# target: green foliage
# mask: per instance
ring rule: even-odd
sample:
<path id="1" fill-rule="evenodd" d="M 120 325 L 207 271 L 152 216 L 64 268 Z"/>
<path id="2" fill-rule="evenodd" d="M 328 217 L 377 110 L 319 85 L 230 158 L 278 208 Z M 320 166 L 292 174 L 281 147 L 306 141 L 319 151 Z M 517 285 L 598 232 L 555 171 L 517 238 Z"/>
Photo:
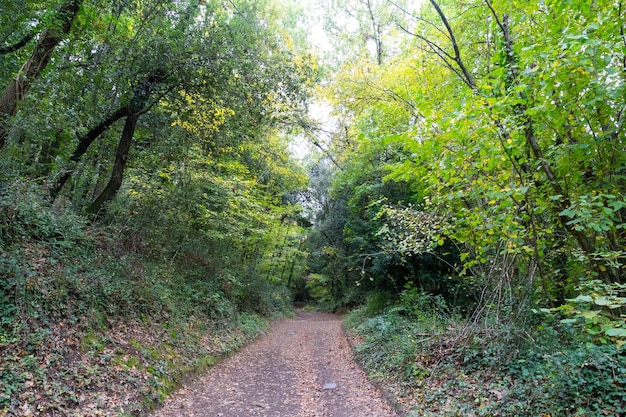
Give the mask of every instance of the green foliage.
<path id="1" fill-rule="evenodd" d="M 404 22 L 405 37 L 394 38 L 398 49 L 374 66 L 361 45 L 353 44 L 347 59 L 332 69 L 334 77 L 322 94 L 333 106 L 338 128 L 327 147 L 338 171 L 326 182 L 331 184 L 312 235 L 311 271 L 339 277 L 342 296 L 365 306 L 350 316 L 349 323 L 363 341 L 356 351 L 368 370 L 396 390 L 403 404 L 415 403 L 414 415 L 622 415 L 624 404 L 622 381 L 624 373 L 624 300 L 625 194 L 623 30 L 624 9 L 609 1 L 589 2 L 447 1 L 424 2 L 412 22 Z M 387 15 L 380 11 L 371 16 L 372 22 Z M 397 301 L 392 307 L 382 293 Z"/>
<path id="2" fill-rule="evenodd" d="M 374 377 L 389 381 L 383 376 L 397 376 L 403 381 L 409 381 L 428 376 L 430 372 L 418 359 L 423 355 L 428 355 L 429 351 L 440 337 L 444 335 L 448 326 L 455 326 L 455 316 L 450 313 L 444 299 L 433 296 L 408 286 L 394 306 L 390 300 L 389 294 L 379 293 L 372 295 L 364 307 L 353 311 L 346 317 L 346 326 L 364 340 L 356 348 L 357 357 Z"/>
<path id="3" fill-rule="evenodd" d="M 384 310 L 389 307 L 392 301 L 392 297 L 391 294 L 384 292 L 374 292 L 368 296 L 364 308 L 365 313 L 369 316 L 375 316 L 379 314 Z"/>
<path id="4" fill-rule="evenodd" d="M 331 181 L 330 195 L 344 211 L 327 211 L 338 220 L 316 224 L 343 262 L 326 263 L 325 275 L 343 274 L 343 294 L 375 292 L 382 289 L 399 295 L 408 280 L 432 294 L 440 294 L 472 314 L 472 320 L 490 327 L 496 320 L 516 328 L 531 322 L 531 309 L 563 307 L 563 311 L 582 311 L 568 301 L 585 294 L 587 283 L 602 282 L 610 287 L 596 291 L 600 298 L 624 281 L 624 154 L 622 150 L 624 93 L 623 50 L 613 46 L 623 43 L 619 22 L 624 12 L 608 0 L 582 6 L 571 2 L 550 2 L 539 5 L 497 1 L 455 2 L 425 2 L 412 22 L 405 23 L 405 34 L 396 38 L 400 46 L 386 62 L 375 65 L 357 57 L 334 68 L 335 79 L 324 92 L 343 128 L 331 141 L 332 158 L 340 168 Z M 616 307 L 600 313 L 585 313 L 605 337 L 608 330 L 615 341 L 622 332 L 619 302 L 612 302 Z"/>
<path id="5" fill-rule="evenodd" d="M 0 249 L 6 249 L 17 243 L 23 238 L 32 238 L 36 240 L 50 242 L 53 247 L 64 248 L 69 248 L 77 241 L 85 240 L 86 236 L 84 232 L 85 220 L 68 210 L 51 210 L 46 202 L 37 193 L 36 187 L 28 181 L 7 179 L 1 186 L 0 193 L 0 208 L 3 222 L 0 226 Z"/>
<path id="6" fill-rule="evenodd" d="M 306 284 L 306 289 L 310 297 L 318 304 L 322 306 L 326 306 L 331 305 L 333 301 L 329 283 L 330 279 L 326 276 L 321 274 L 310 274 L 305 278 Z"/>
<path id="7" fill-rule="evenodd" d="M 401 293 L 395 311 L 411 318 L 418 323 L 424 325 L 429 328 L 437 328 L 440 326 L 445 326 L 447 322 L 456 317 L 441 295 L 433 295 L 418 288 L 413 286 L 413 282 L 409 282 Z"/>
<path id="8" fill-rule="evenodd" d="M 615 343 L 619 348 L 626 343 L 626 318 L 623 313 L 626 306 L 626 285 L 618 283 L 606 284 L 598 280 L 585 281 L 578 290 L 579 295 L 572 299 L 568 299 L 566 304 L 549 310 L 544 308 L 543 313 L 554 314 L 561 317 L 561 323 L 580 329 L 592 338 L 596 343 L 602 344 Z"/>
<path id="9" fill-rule="evenodd" d="M 288 2 L 281 4 L 269 1 L 84 1 L 70 31 L 49 55 L 46 67 L 20 102 L 16 115 L 0 120 L 9 136 L 0 138 L 2 177 L 0 195 L 0 356 L 7 359 L 1 366 L 0 385 L 9 387 L 0 396 L 0 414 L 23 415 L 30 413 L 77 414 L 138 414 L 141 408 L 160 402 L 179 385 L 185 373 L 201 370 L 257 335 L 268 317 L 291 314 L 291 288 L 304 271 L 302 216 L 293 196 L 305 186 L 306 178 L 286 148 L 316 75 L 315 61 L 291 37 L 298 24 Z M 6 53 L 7 48 L 32 31 L 33 36 L 59 24 L 57 8 L 66 2 L 56 0 L 24 4 L 9 2 L 0 9 L 0 79 L 3 87 L 12 82 L 31 52 L 31 45 Z M 110 197 L 94 219 L 80 214 L 107 189 Z M 136 125 L 119 122 L 137 119 Z"/>
<path id="10" fill-rule="evenodd" d="M 521 350 L 513 360 L 498 363 L 494 372 L 488 368 L 493 368 L 494 358 L 485 354 L 483 349 L 472 352 L 470 347 L 465 352 L 466 367 L 474 370 L 478 378 L 490 378 L 490 374 L 497 372 L 506 378 L 499 377 L 498 388 L 492 381 L 491 386 L 504 393 L 508 401 L 506 405 L 497 402 L 487 401 L 488 395 L 482 401 L 481 408 L 484 415 L 500 410 L 519 415 L 534 415 L 540 413 L 555 415 L 595 416 L 608 415 L 618 415 L 623 412 L 624 396 L 620 389 L 623 379 L 625 362 L 622 351 L 612 346 L 599 346 L 592 344 L 581 345 L 564 343 L 566 339 L 545 339 L 538 343 L 530 350 Z M 457 410 L 470 411 L 459 404 Z M 445 388 L 452 389 L 453 383 Z"/>
<path id="11" fill-rule="evenodd" d="M 199 371 L 214 363 L 214 358 L 232 351 L 255 336 L 266 323 L 259 313 L 265 316 L 288 314 L 291 300 L 289 292 L 282 282 L 271 283 L 263 276 L 228 275 L 222 264 L 220 276 L 199 262 L 191 263 L 187 254 L 184 260 L 154 256 L 148 248 L 150 241 L 127 240 L 127 235 L 113 232 L 120 229 L 120 223 L 111 223 L 106 227 L 88 226 L 82 218 L 71 211 L 54 208 L 36 192 L 38 188 L 27 182 L 16 182 L 5 189 L 0 204 L 0 209 L 11 221 L 3 225 L 0 271 L 4 278 L 0 286 L 0 351 L 4 359 L 0 380 L 6 388 L 0 398 L 0 406 L 13 414 L 21 406 L 30 406 L 38 395 L 43 410 L 54 409 L 70 413 L 80 395 L 87 398 L 105 387 L 115 388 L 118 383 L 133 387 L 134 395 L 143 395 L 149 405 L 159 402 L 181 383 L 184 373 Z M 134 336 L 142 335 L 129 351 L 126 326 L 142 330 Z M 67 366 L 67 357 L 82 358 L 71 366 Z"/>
<path id="12" fill-rule="evenodd" d="M 68 296 L 66 285 L 71 289 L 72 276 L 67 277 L 62 272 L 64 258 L 71 256 L 82 256 L 86 254 L 77 247 L 90 244 L 91 239 L 85 232 L 85 221 L 70 211 L 52 209 L 35 191 L 33 185 L 23 181 L 6 182 L 0 194 L 0 212 L 4 221 L 0 228 L 0 273 L 5 278 L 0 283 L 0 343 L 4 344 L 15 343 L 23 332 L 30 332 L 28 318 L 23 316 L 26 311 L 27 315 L 44 321 L 49 320 L 59 305 L 63 305 L 63 299 Z M 53 305 L 47 305 L 46 300 L 50 300 Z M 42 271 L 50 271 L 45 276 Z"/>
<path id="13" fill-rule="evenodd" d="M 501 349 L 488 339 L 486 334 L 474 337 L 471 342 L 461 341 L 452 329 L 458 329 L 459 323 L 455 317 L 446 312 L 445 304 L 429 295 L 408 288 L 398 305 L 371 317 L 362 309 L 355 310 L 346 317 L 346 326 L 359 337 L 360 343 L 354 347 L 357 357 L 374 378 L 385 385 L 402 404 L 408 404 L 408 415 L 422 416 L 463 415 L 565 415 L 586 416 L 619 415 L 623 413 L 625 396 L 621 388 L 626 374 L 626 361 L 623 349 L 612 345 L 599 346 L 591 343 L 580 343 L 567 332 L 556 331 L 554 327 L 546 328 L 533 335 L 535 343 L 513 344 Z"/>

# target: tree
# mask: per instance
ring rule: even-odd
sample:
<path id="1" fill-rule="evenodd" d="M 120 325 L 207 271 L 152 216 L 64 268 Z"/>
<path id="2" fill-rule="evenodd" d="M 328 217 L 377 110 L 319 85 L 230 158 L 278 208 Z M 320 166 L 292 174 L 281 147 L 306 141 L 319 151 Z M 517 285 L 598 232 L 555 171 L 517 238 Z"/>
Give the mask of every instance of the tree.
<path id="1" fill-rule="evenodd" d="M 333 155 L 343 168 L 333 181 L 355 216 L 340 226 L 358 241 L 371 245 L 363 253 L 397 253 L 407 267 L 417 259 L 432 259 L 441 265 L 436 274 L 475 296 L 482 319 L 524 320 L 531 305 L 557 306 L 594 286 L 619 286 L 623 282 L 624 244 L 624 183 L 620 173 L 623 162 L 623 53 L 610 45 L 623 45 L 622 6 L 604 2 L 526 4 L 483 0 L 462 3 L 430 0 L 417 14 L 406 10 L 406 21 L 397 20 L 406 42 L 380 66 L 346 61 L 327 91 L 346 128 Z M 411 191 L 380 206 L 381 212 L 371 209 L 389 179 Z M 388 263 L 379 279 L 389 279 L 392 263 Z M 463 281 L 449 281 L 448 274 L 459 274 Z M 372 229 L 357 228 L 357 219 Z"/>
<path id="2" fill-rule="evenodd" d="M 398 46 L 395 35 L 406 17 L 404 11 L 408 9 L 404 1 L 374 0 L 324 0 L 319 2 L 320 7 L 324 12 L 323 22 L 326 32 L 330 35 L 334 56 L 327 58 L 332 64 L 336 65 L 361 59 L 365 62 L 370 62 L 376 65 L 382 65 L 388 57 L 393 56 Z"/>
<path id="3" fill-rule="evenodd" d="M 67 0 L 59 9 L 50 26 L 43 30 L 30 56 L 13 80 L 9 82 L 0 98 L 0 150 L 4 147 L 9 128 L 6 119 L 15 115 L 18 103 L 21 101 L 32 85 L 49 63 L 52 52 L 70 30 L 74 20 L 79 11 L 82 0 Z M 7 50 L 11 52 L 29 42 L 30 33 Z"/>
<path id="4" fill-rule="evenodd" d="M 509 298 L 523 305 L 536 290 L 548 302 L 562 303 L 579 281 L 579 274 L 586 270 L 587 279 L 600 278 L 605 282 L 622 282 L 620 242 L 623 220 L 621 204 L 613 201 L 623 194 L 623 186 L 615 177 L 615 138 L 621 134 L 622 105 L 613 98 L 622 87 L 609 80 L 609 74 L 620 74 L 621 58 L 608 46 L 619 39 L 620 24 L 610 25 L 596 32 L 597 19 L 610 21 L 622 12 L 606 3 L 578 7 L 568 4 L 518 7 L 506 14 L 497 10 L 510 10 L 504 3 L 477 2 L 463 14 L 464 20 L 451 23 L 447 16 L 454 13 L 450 4 L 431 1 L 432 13 L 420 19 L 429 24 L 417 26 L 412 32 L 423 63 L 442 64 L 456 80 L 456 84 L 449 78 L 435 84 L 425 78 L 420 96 L 429 98 L 416 103 L 425 116 L 420 140 L 403 139 L 408 151 L 420 156 L 417 164 L 398 166 L 395 174 L 400 177 L 410 173 L 429 183 L 431 208 L 449 220 L 449 238 L 467 245 L 463 256 L 475 276 L 490 276 L 496 285 L 502 276 L 508 276 Z M 614 178 L 610 183 L 594 175 L 597 168 Z M 477 38 L 487 39 L 480 49 L 469 50 L 465 45 L 478 44 Z M 597 82 L 585 77 L 590 73 L 603 74 Z M 521 285 L 528 291 L 516 295 L 513 289 Z M 572 250 L 581 256 L 577 258 L 567 255 Z M 461 30 L 469 25 L 475 30 Z M 588 44 L 594 45 L 591 56 Z M 546 16 L 556 17 L 548 22 Z"/>
<path id="5" fill-rule="evenodd" d="M 94 91 L 97 95 L 112 96 L 113 103 L 104 106 L 106 114 L 90 128 L 80 135 L 77 146 L 50 191 L 55 198 L 93 143 L 110 129 L 119 120 L 133 114 L 140 116 L 157 105 L 164 105 L 173 116 L 168 122 L 185 126 L 191 125 L 184 119 L 194 106 L 205 112 L 209 124 L 216 120 L 218 127 L 225 123 L 224 114 L 239 121 L 227 124 L 243 135 L 248 126 L 270 123 L 279 123 L 301 100 L 301 93 L 309 78 L 310 62 L 305 58 L 292 59 L 289 50 L 274 42 L 268 29 L 259 29 L 257 14 L 267 13 L 258 6 L 242 2 L 237 7 L 227 8 L 216 2 L 199 7 L 193 4 L 181 4 L 176 19 L 171 15 L 150 13 L 152 6 L 146 4 L 146 9 L 128 10 L 137 16 L 139 29 L 150 25 L 151 29 L 125 33 L 120 37 L 121 47 L 113 44 L 97 47 L 104 51 L 104 57 L 98 56 L 99 65 L 92 68 L 91 46 L 86 47 L 86 62 L 90 79 L 101 79 L 100 83 L 91 88 L 105 88 L 102 93 Z M 102 203 L 115 194 L 126 159 L 118 155 L 113 176 L 101 194 L 90 207 L 90 211 L 99 210 Z M 216 129 L 207 128 L 197 138 L 208 145 L 222 135 Z M 126 149 L 132 136 L 120 133 L 122 140 L 117 149 Z M 238 135 L 225 129 L 225 135 L 229 135 L 230 146 L 234 146 Z M 148 16 L 155 21 L 147 22 L 140 16 Z M 110 82 L 108 93 L 102 81 Z M 144 49 L 136 49 L 139 44 L 146 45 Z M 135 67 L 128 67 L 129 62 L 134 62 Z M 93 72 L 104 74 L 96 77 Z M 122 103 L 114 107 L 116 100 Z"/>

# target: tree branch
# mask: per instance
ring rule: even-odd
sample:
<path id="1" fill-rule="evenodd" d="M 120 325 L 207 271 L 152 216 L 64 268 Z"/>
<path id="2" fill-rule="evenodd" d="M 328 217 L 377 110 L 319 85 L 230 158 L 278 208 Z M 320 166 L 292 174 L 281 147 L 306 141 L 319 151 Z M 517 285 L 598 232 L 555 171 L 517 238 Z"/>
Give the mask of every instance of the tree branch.
<path id="1" fill-rule="evenodd" d="M 6 87 L 0 98 L 0 150 L 4 146 L 9 129 L 5 118 L 16 115 L 18 103 L 22 101 L 32 85 L 41 74 L 49 62 L 53 51 L 62 40 L 63 36 L 68 33 L 79 10 L 83 0 L 66 0 L 66 2 L 61 6 L 56 14 L 57 26 L 46 28 L 41 35 L 33 51 L 27 61 L 25 62 L 20 71 Z"/>
<path id="2" fill-rule="evenodd" d="M 456 68 L 450 61 L 456 62 L 456 59 L 446 51 L 440 46 L 434 42 L 427 38 L 421 35 L 411 32 L 407 29 L 400 25 L 398 25 L 404 32 L 421 40 L 429 46 L 430 51 L 438 56 L 443 63 L 445 67 L 452 71 L 454 73 L 470 87 L 474 89 L 473 85 L 468 84 L 463 74 L 460 69 Z M 429 53 L 428 49 L 423 48 L 419 48 L 419 49 Z"/>
<path id="3" fill-rule="evenodd" d="M 16 51 L 20 49 L 30 42 L 34 37 L 36 33 L 31 33 L 26 35 L 20 40 L 14 44 L 1 47 L 0 48 L 0 55 L 8 54 Z"/>
<path id="4" fill-rule="evenodd" d="M 417 15 L 413 14 L 402 7 L 393 1 L 389 0 L 388 0 L 390 4 L 397 8 L 401 11 L 409 16 L 410 16 L 416 20 L 420 21 L 427 24 L 447 38 L 449 38 L 447 33 L 441 30 L 436 24 Z M 401 29 L 406 31 L 405 29 L 400 26 L 400 24 L 397 25 L 402 28 Z"/>
<path id="5" fill-rule="evenodd" d="M 509 18 L 507 14 L 503 14 L 502 22 L 489 0 L 485 0 L 486 5 L 490 10 L 497 24 L 502 32 L 505 41 L 504 45 L 505 47 L 506 61 L 509 67 L 509 84 L 512 85 L 517 78 L 518 75 L 514 52 L 512 44 L 512 39 L 510 29 Z"/>
<path id="6" fill-rule="evenodd" d="M 91 129 L 85 134 L 79 137 L 79 141 L 77 147 L 69 158 L 70 166 L 72 166 L 78 162 L 87 151 L 90 146 L 95 140 L 118 120 L 130 114 L 128 106 L 124 106 L 114 112 Z M 72 174 L 72 169 L 67 167 L 62 173 L 53 186 L 50 191 L 50 199 L 55 200 L 61 190 Z"/>
<path id="7" fill-rule="evenodd" d="M 463 75 L 463 80 L 471 89 L 476 90 L 476 85 L 474 79 L 465 66 L 461 57 L 460 50 L 459 46 L 453 31 L 445 15 L 440 7 L 435 0 L 430 0 L 430 2 L 437 12 L 440 18 L 445 26 L 449 36 L 454 51 L 454 55 L 453 60 L 455 61 Z"/>

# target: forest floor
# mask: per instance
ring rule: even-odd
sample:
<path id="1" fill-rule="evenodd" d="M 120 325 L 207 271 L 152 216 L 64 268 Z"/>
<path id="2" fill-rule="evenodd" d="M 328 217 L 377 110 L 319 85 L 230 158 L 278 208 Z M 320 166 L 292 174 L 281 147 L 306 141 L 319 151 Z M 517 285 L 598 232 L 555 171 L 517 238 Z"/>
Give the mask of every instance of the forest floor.
<path id="1" fill-rule="evenodd" d="M 380 391 L 369 382 L 365 374 L 353 360 L 349 344 L 340 319 L 336 316 L 317 312 L 305 312 L 298 310 L 295 318 L 279 320 L 273 324 L 271 330 L 244 348 L 240 352 L 216 366 L 206 375 L 181 389 L 166 401 L 163 407 L 154 413 L 153 417 L 201 417 L 206 416 L 229 417 L 247 416 L 298 417 L 391 417 L 397 415 L 387 403 Z"/>

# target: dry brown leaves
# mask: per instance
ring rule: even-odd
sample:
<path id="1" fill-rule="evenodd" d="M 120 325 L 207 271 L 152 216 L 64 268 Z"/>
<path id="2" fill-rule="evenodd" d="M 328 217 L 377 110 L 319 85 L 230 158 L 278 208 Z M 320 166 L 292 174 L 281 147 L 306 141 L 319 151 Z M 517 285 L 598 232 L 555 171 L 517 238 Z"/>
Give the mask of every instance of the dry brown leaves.
<path id="1" fill-rule="evenodd" d="M 249 416 L 330 417 L 391 417 L 396 415 L 378 390 L 370 384 L 363 372 L 354 362 L 340 321 L 336 316 L 320 313 L 299 313 L 297 318 L 277 321 L 269 333 L 245 348 L 235 356 L 217 366 L 203 378 L 176 393 L 153 417 L 210 416 L 228 417 Z"/>

